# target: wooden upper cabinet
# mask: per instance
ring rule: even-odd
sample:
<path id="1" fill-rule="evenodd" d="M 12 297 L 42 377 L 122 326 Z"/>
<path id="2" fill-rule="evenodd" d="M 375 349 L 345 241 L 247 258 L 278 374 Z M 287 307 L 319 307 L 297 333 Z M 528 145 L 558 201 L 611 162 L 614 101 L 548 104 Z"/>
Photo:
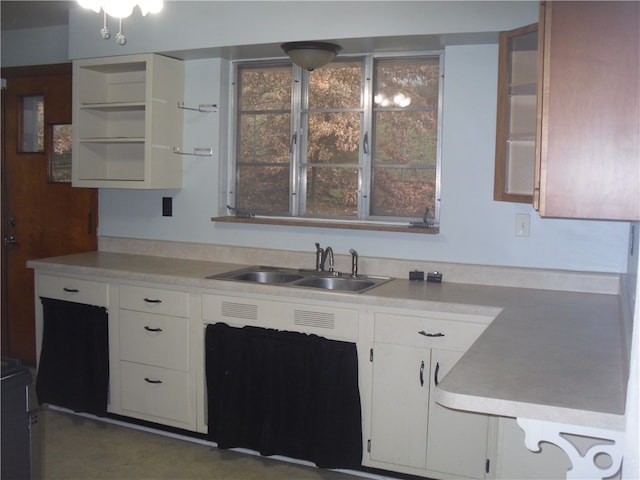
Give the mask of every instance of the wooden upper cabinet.
<path id="1" fill-rule="evenodd" d="M 531 204 L 534 185 L 536 122 L 537 76 L 538 54 L 538 25 L 535 24 L 500 33 L 499 44 L 498 95 L 494 192 L 494 200 L 507 201 Z"/>
<path id="2" fill-rule="evenodd" d="M 542 2 L 539 29 L 541 59 L 538 90 L 538 129 L 537 133 L 534 205 L 544 217 L 621 220 L 640 220 L 640 1 L 573 2 L 573 1 Z"/>

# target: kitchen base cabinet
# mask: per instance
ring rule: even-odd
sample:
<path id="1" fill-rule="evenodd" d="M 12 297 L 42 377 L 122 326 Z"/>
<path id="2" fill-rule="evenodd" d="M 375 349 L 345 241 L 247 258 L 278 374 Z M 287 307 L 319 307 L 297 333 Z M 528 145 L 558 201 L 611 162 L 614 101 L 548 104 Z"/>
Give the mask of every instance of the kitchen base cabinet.
<path id="1" fill-rule="evenodd" d="M 113 319 L 108 313 L 110 295 L 112 291 L 107 283 L 74 276 L 62 276 L 35 272 L 35 304 L 37 371 L 36 389 L 40 403 L 46 403 L 80 412 L 86 412 L 102 416 L 112 409 L 109 400 L 110 378 L 110 347 L 113 343 L 110 332 Z"/>
<path id="2" fill-rule="evenodd" d="M 374 343 L 371 351 L 372 371 L 370 433 L 368 444 L 369 455 L 365 465 L 388 470 L 433 478 L 486 478 L 490 421 L 488 416 L 451 410 L 436 404 L 432 395 L 433 389 L 481 333 L 490 319 L 470 316 L 463 322 L 464 316 L 439 313 L 432 316 L 416 316 L 397 311 L 392 313 L 374 312 Z"/>
<path id="3" fill-rule="evenodd" d="M 117 357 L 117 390 L 113 393 L 118 397 L 115 402 L 119 409 L 113 413 L 187 430 L 196 430 L 196 375 L 192 356 L 190 306 L 191 296 L 189 292 L 176 290 L 160 285 L 123 285 L 119 289 L 118 350 L 112 349 L 112 355 Z"/>
<path id="4" fill-rule="evenodd" d="M 490 418 L 486 415 L 449 409 L 435 402 L 431 396 L 429 404 L 427 449 L 427 470 L 471 478 L 483 478 L 487 468 L 488 453 L 487 448 L 487 439 Z M 431 378 L 433 387 L 442 379 L 461 357 L 464 353 L 455 351 L 432 349 L 431 354 Z"/>

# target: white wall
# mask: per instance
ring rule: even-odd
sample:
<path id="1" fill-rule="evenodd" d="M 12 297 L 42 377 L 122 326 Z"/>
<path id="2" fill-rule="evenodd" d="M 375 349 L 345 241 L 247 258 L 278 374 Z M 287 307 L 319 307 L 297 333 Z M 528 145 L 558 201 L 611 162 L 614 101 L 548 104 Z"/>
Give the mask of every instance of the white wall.
<path id="1" fill-rule="evenodd" d="M 66 25 L 42 28 L 9 30 L 1 32 L 0 43 L 0 60 L 3 67 L 51 64 L 68 62 L 68 29 Z"/>
<path id="2" fill-rule="evenodd" d="M 99 235 L 266 247 L 310 252 L 316 240 L 342 253 L 355 246 L 362 255 L 452 262 L 610 272 L 626 272 L 629 223 L 542 219 L 527 205 L 492 201 L 497 77 L 497 44 L 459 45 L 461 37 L 501 31 L 537 21 L 538 7 L 537 1 L 491 2 L 384 1 L 326 2 L 285 1 L 185 2 L 168 1 L 162 14 L 143 18 L 137 13 L 123 24 L 129 41 L 123 48 L 100 38 L 101 16 L 80 8 L 71 11 L 69 30 L 69 58 L 75 58 L 145 52 L 180 52 L 188 58 L 203 58 L 186 61 L 186 104 L 215 103 L 221 106 L 221 113 L 205 115 L 185 111 L 184 151 L 197 147 L 214 146 L 214 157 L 183 157 L 184 181 L 182 190 L 145 192 L 101 190 Z M 381 40 L 401 43 L 406 36 L 424 36 L 425 43 L 446 40 L 444 118 L 441 227 L 439 235 L 431 235 L 211 223 L 210 218 L 219 214 L 225 202 L 219 173 L 226 163 L 228 62 L 219 55 L 236 55 L 235 45 L 250 45 L 258 53 L 261 45 L 301 39 L 341 39 L 346 42 L 369 37 L 369 41 L 354 44 L 376 48 Z M 2 65 L 52 63 L 60 61 L 59 48 L 65 40 L 52 30 L 39 29 L 30 39 L 26 31 L 2 32 Z M 515 213 L 528 213 L 531 220 L 531 237 L 515 237 Z M 161 197 L 174 197 L 174 217 L 161 217 Z M 296 22 L 300 18 L 313 18 L 312 22 Z M 44 59 L 37 51 L 48 52 Z"/>
<path id="3" fill-rule="evenodd" d="M 218 168 L 225 159 L 216 151 L 214 157 L 184 157 L 184 188 L 178 191 L 149 192 L 102 190 L 100 198 L 100 234 L 104 235 L 261 247 L 302 251 L 312 251 L 314 241 L 332 245 L 337 252 L 345 253 L 355 247 L 361 255 L 467 263 L 614 272 L 625 272 L 629 227 L 627 223 L 541 219 L 531 206 L 492 201 L 495 130 L 497 67 L 497 45 L 448 46 L 445 53 L 445 81 L 441 227 L 439 235 L 388 233 L 326 229 L 220 224 L 209 220 L 219 212 Z M 228 104 L 228 98 L 217 89 L 217 80 L 226 75 L 227 61 L 213 59 L 186 61 L 186 102 L 192 104 L 207 103 Z M 187 113 L 185 123 L 185 150 L 200 146 L 216 146 L 224 137 L 225 113 L 211 115 Z M 515 213 L 528 213 L 531 220 L 531 236 L 527 238 L 515 237 Z M 161 217 L 162 196 L 174 196 L 174 217 Z"/>

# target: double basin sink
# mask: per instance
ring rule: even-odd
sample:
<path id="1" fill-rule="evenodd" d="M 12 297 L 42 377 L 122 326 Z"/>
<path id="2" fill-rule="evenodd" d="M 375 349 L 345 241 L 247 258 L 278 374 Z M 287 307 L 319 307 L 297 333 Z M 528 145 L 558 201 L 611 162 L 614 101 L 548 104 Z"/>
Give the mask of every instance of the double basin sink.
<path id="1" fill-rule="evenodd" d="M 391 280 L 391 277 L 365 276 L 352 277 L 334 272 L 320 272 L 313 270 L 301 270 L 275 267 L 254 266 L 206 277 L 212 279 L 251 283 L 292 287 L 302 287 L 356 293 L 360 293 L 370 290 Z"/>

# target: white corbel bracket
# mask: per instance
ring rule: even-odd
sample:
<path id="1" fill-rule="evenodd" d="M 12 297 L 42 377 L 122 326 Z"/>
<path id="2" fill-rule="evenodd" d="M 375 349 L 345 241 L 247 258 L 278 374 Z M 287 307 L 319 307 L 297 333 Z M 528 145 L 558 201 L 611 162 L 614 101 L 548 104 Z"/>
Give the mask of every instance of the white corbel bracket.
<path id="1" fill-rule="evenodd" d="M 620 431 L 551 422 L 521 418 L 517 418 L 517 422 L 525 433 L 525 446 L 534 453 L 541 450 L 539 443 L 544 441 L 557 445 L 567 454 L 573 467 L 567 471 L 566 479 L 572 480 L 603 479 L 612 476 L 618 472 L 622 463 L 624 448 L 625 433 Z M 582 455 L 576 446 L 567 439 L 563 434 L 575 435 L 592 438 L 606 442 L 593 445 Z M 601 468 L 596 462 L 596 458 L 601 455 L 607 455 L 610 459 L 610 465 Z"/>

